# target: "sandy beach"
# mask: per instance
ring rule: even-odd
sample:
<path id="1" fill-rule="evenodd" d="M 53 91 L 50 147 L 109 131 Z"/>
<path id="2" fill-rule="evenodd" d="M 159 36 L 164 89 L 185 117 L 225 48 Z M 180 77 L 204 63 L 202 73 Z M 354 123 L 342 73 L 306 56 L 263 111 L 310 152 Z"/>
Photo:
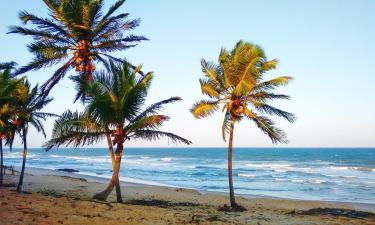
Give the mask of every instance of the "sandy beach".
<path id="1" fill-rule="evenodd" d="M 24 190 L 28 193 L 22 194 L 16 193 L 11 185 L 16 183 L 18 178 L 17 173 L 13 175 L 6 175 L 6 188 L 0 189 L 0 224 L 338 224 L 375 224 L 375 215 L 369 212 L 374 211 L 374 205 L 293 200 L 238 196 L 238 203 L 247 208 L 246 212 L 227 212 L 218 210 L 218 208 L 228 202 L 227 196 L 216 193 L 202 193 L 195 190 L 147 185 L 121 182 L 124 204 L 115 203 L 115 196 L 113 192 L 106 203 L 92 200 L 94 194 L 105 188 L 106 179 L 63 172 L 28 168 L 25 178 Z M 353 210 L 362 210 L 367 212 L 355 211 Z"/>

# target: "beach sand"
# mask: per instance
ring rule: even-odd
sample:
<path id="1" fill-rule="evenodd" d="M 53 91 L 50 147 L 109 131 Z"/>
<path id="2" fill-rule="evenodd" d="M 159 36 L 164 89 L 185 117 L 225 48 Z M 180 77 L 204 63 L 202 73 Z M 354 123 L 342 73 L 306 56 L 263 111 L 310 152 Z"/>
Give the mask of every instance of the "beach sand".
<path id="1" fill-rule="evenodd" d="M 29 193 L 22 194 L 16 193 L 11 184 L 17 183 L 18 175 L 6 175 L 5 183 L 8 187 L 0 189 L 0 224 L 121 224 L 143 224 L 148 225 L 181 224 L 279 224 L 333 224 L 337 225 L 352 224 L 375 224 L 375 214 L 352 211 L 354 208 L 369 211 L 374 211 L 374 205 L 294 200 L 237 196 L 237 202 L 248 209 L 244 212 L 231 212 L 219 211 L 218 208 L 229 202 L 227 196 L 216 193 L 201 193 L 195 190 L 128 183 L 121 182 L 124 203 L 115 203 L 115 191 L 110 196 L 107 202 L 94 201 L 91 197 L 106 187 L 107 180 L 83 175 L 53 171 L 27 168 L 24 184 L 24 190 Z M 345 216 L 332 214 L 347 214 Z M 363 218 L 351 218 L 357 216 Z"/>

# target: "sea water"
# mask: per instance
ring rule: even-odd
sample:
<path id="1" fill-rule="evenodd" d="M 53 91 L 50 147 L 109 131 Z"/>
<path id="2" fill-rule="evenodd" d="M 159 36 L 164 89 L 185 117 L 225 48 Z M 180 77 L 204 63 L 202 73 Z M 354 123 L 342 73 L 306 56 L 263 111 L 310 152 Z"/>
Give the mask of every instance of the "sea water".
<path id="1" fill-rule="evenodd" d="M 235 193 L 240 194 L 311 200 L 327 200 L 347 202 L 375 203 L 375 149 L 334 148 L 235 148 L 233 155 L 233 168 Z M 121 180 L 149 184 L 192 188 L 203 191 L 228 192 L 227 167 L 227 148 L 132 148 L 125 149 L 120 174 Z M 67 168 L 78 170 L 77 173 L 102 177 L 110 177 L 112 172 L 108 149 L 88 148 L 80 149 L 57 149 L 46 152 L 42 149 L 30 149 L 28 153 L 27 167 L 50 169 L 54 170 Z M 21 149 L 11 151 L 5 150 L 4 160 L 6 165 L 21 166 Z"/>

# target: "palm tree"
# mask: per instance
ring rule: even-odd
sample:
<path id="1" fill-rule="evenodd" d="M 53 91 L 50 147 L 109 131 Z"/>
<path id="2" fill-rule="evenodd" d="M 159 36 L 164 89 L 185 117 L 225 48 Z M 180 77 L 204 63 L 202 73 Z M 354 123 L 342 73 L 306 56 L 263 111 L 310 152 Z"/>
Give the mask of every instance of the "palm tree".
<path id="1" fill-rule="evenodd" d="M 54 147 L 57 147 L 61 145 L 71 146 L 77 149 L 79 146 L 90 145 L 96 143 L 106 137 L 113 171 L 115 164 L 115 159 L 111 137 L 110 129 L 105 124 L 101 124 L 93 119 L 86 113 L 73 112 L 67 109 L 55 122 L 53 132 L 54 136 L 59 137 L 59 138 L 49 142 L 45 146 L 47 151 Z M 119 182 L 116 185 L 116 190 L 117 196 L 120 196 L 119 203 L 121 200 L 121 192 Z"/>
<path id="2" fill-rule="evenodd" d="M 35 55 L 35 58 L 28 64 L 18 69 L 15 74 L 22 74 L 31 70 L 36 70 L 53 65 L 58 64 L 62 65 L 55 72 L 41 87 L 41 91 L 46 97 L 54 85 L 62 79 L 70 68 L 74 68 L 80 75 L 83 79 L 87 81 L 92 79 L 92 74 L 95 69 L 95 63 L 100 62 L 109 67 L 106 58 L 119 60 L 110 55 L 113 52 L 123 50 L 137 45 L 136 43 L 147 39 L 142 36 L 130 35 L 124 35 L 124 33 L 134 29 L 140 24 L 140 19 L 128 20 L 129 13 L 122 13 L 117 15 L 113 15 L 123 4 L 126 0 L 118 0 L 109 9 L 106 13 L 103 13 L 104 0 L 43 0 L 48 8 L 50 13 L 48 18 L 43 18 L 26 11 L 20 12 L 19 17 L 26 25 L 29 22 L 33 24 L 33 28 L 29 28 L 22 26 L 15 26 L 11 27 L 9 33 L 15 33 L 33 37 L 34 41 L 28 45 L 29 51 Z M 81 90 L 77 95 L 76 100 L 82 95 Z"/>
<path id="3" fill-rule="evenodd" d="M 55 116 L 54 114 L 42 112 L 41 111 L 46 105 L 52 101 L 52 98 L 41 96 L 38 92 L 38 84 L 32 89 L 30 84 L 27 80 L 23 80 L 15 94 L 15 111 L 12 120 L 13 125 L 17 127 L 17 131 L 20 135 L 22 139 L 24 149 L 23 150 L 23 159 L 21 173 L 19 181 L 17 188 L 17 192 L 21 192 L 22 188 L 25 166 L 27 154 L 27 137 L 29 125 L 31 125 L 36 128 L 37 132 L 42 132 L 45 138 L 46 136 L 42 123 L 46 118 L 51 116 Z"/>
<path id="4" fill-rule="evenodd" d="M 166 137 L 175 142 L 181 142 L 187 144 L 191 144 L 191 142 L 181 137 L 169 132 L 160 131 L 159 129 L 165 121 L 169 120 L 169 116 L 157 114 L 166 104 L 182 100 L 178 97 L 174 97 L 155 103 L 143 110 L 142 109 L 144 105 L 153 75 L 152 73 L 147 73 L 144 77 L 138 79 L 136 75 L 141 69 L 140 65 L 133 70 L 129 63 L 125 62 L 121 65 L 117 65 L 111 61 L 110 64 L 110 75 L 104 72 L 96 73 L 91 84 L 87 82 L 84 89 L 87 95 L 85 113 L 94 121 L 99 124 L 105 124 L 105 129 L 96 129 L 89 131 L 79 126 L 74 126 L 68 122 L 55 124 L 51 140 L 46 143 L 45 147 L 50 148 L 62 145 L 71 145 L 76 146 L 87 143 L 90 144 L 97 141 L 98 137 L 101 137 L 108 132 L 110 135 L 111 143 L 116 147 L 113 174 L 110 183 L 104 191 L 94 195 L 94 199 L 105 200 L 118 182 L 120 165 L 125 142 L 136 139 L 156 140 L 162 137 Z M 121 202 L 121 197 L 117 191 L 117 200 Z M 78 78 L 76 82 L 84 82 L 82 78 Z"/>
<path id="5" fill-rule="evenodd" d="M 219 65 L 201 60 L 202 70 L 206 77 L 199 80 L 202 93 L 208 96 L 210 100 L 202 100 L 194 104 L 191 110 L 192 114 L 198 119 L 206 117 L 211 115 L 221 107 L 225 114 L 222 126 L 222 135 L 224 142 L 229 132 L 228 159 L 228 172 L 230 195 L 230 202 L 232 209 L 240 209 L 235 200 L 232 175 L 232 151 L 234 126 L 236 122 L 240 122 L 244 117 L 254 122 L 260 130 L 267 134 L 273 143 L 287 143 L 286 135 L 283 131 L 277 128 L 272 120 L 262 114 L 279 116 L 291 122 L 295 119 L 294 115 L 276 108 L 268 104 L 269 101 L 277 99 L 291 99 L 286 95 L 272 93 L 275 88 L 289 83 L 292 77 L 282 76 L 270 80 L 264 81 L 264 74 L 268 71 L 276 68 L 277 59 L 267 60 L 265 53 L 259 46 L 240 40 L 230 52 L 222 48 L 219 58 Z"/>
<path id="6" fill-rule="evenodd" d="M 11 122 L 12 114 L 14 109 L 13 105 L 14 93 L 17 88 L 18 84 L 22 79 L 17 79 L 13 78 L 11 72 L 11 68 L 16 64 L 12 62 L 10 63 L 0 63 L 0 156 L 0 187 L 3 182 L 3 140 L 5 140 L 5 144 L 10 146 L 11 149 L 14 137 L 15 128 Z"/>

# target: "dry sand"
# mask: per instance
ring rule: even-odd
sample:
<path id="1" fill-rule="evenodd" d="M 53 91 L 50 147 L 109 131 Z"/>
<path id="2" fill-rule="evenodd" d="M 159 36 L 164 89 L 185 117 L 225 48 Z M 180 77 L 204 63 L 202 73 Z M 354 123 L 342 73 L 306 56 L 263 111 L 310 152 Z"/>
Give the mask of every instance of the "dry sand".
<path id="1" fill-rule="evenodd" d="M 28 169 L 24 182 L 24 190 L 30 194 L 20 194 L 15 192 L 15 187 L 8 187 L 0 189 L 0 224 L 77 224 L 81 225 L 108 224 L 127 224 L 131 225 L 140 224 L 150 225 L 179 224 L 263 224 L 333 224 L 337 225 L 354 224 L 375 224 L 375 214 L 360 213 L 352 210 L 354 205 L 325 202 L 290 200 L 266 198 L 253 198 L 237 197 L 238 203 L 249 210 L 242 212 L 227 212 L 219 211 L 218 207 L 228 202 L 228 198 L 224 195 L 213 193 L 200 193 L 194 190 L 145 185 L 130 183 L 122 183 L 122 191 L 124 203 L 114 203 L 115 197 L 113 192 L 107 202 L 98 202 L 91 199 L 94 194 L 104 189 L 106 180 L 102 180 L 92 177 L 60 172 L 51 172 L 46 170 Z M 16 183 L 19 175 L 6 175 L 6 184 Z M 368 210 L 373 210 L 373 205 L 356 205 Z M 339 213 L 347 216 L 331 215 Z M 350 218 L 358 216 L 363 218 Z M 322 210 L 317 208 L 327 208 Z"/>

